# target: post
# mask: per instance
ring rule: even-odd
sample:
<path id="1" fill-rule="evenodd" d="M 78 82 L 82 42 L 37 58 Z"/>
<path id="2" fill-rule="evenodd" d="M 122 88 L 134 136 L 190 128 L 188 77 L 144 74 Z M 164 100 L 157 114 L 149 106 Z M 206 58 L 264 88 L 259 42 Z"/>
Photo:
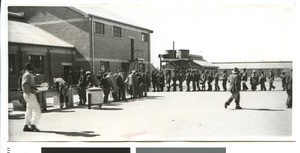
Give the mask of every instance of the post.
<path id="1" fill-rule="evenodd" d="M 88 93 L 88 109 L 91 109 L 91 93 Z"/>

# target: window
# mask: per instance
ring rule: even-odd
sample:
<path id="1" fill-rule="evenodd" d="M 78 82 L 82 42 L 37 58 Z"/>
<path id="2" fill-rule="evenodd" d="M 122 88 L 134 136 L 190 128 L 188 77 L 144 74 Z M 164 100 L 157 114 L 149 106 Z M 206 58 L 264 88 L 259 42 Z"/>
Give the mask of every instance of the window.
<path id="1" fill-rule="evenodd" d="M 29 60 L 32 64 L 36 73 L 38 73 L 43 74 L 44 72 L 44 56 L 36 55 L 29 55 Z"/>
<path id="2" fill-rule="evenodd" d="M 117 37 L 121 37 L 121 28 L 119 27 L 113 26 L 113 36 Z"/>
<path id="3" fill-rule="evenodd" d="M 9 74 L 11 75 L 15 74 L 15 70 L 16 72 L 15 67 L 16 69 L 15 64 L 15 55 L 13 54 L 9 54 Z"/>
<path id="4" fill-rule="evenodd" d="M 107 62 L 101 61 L 100 64 L 100 70 L 104 71 L 105 72 L 109 70 L 110 69 L 109 64 L 109 62 Z"/>
<path id="5" fill-rule="evenodd" d="M 95 33 L 100 34 L 104 34 L 105 32 L 105 27 L 103 23 L 95 22 Z"/>
<path id="6" fill-rule="evenodd" d="M 144 33 L 141 34 L 142 38 L 142 42 L 148 42 L 148 34 Z"/>

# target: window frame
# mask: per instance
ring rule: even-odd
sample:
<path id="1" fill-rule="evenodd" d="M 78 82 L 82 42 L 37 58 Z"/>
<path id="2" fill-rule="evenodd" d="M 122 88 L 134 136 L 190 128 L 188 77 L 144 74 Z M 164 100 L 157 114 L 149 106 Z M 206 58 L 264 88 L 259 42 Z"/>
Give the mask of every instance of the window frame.
<path id="1" fill-rule="evenodd" d="M 105 24 L 100 22 L 95 22 L 95 29 L 94 29 L 96 34 L 99 34 L 104 35 L 105 33 Z"/>
<path id="2" fill-rule="evenodd" d="M 148 37 L 149 38 L 147 33 L 142 32 L 141 35 L 141 41 L 144 42 L 148 42 L 149 41 Z"/>
<path id="3" fill-rule="evenodd" d="M 113 36 L 116 37 L 121 38 L 122 36 L 122 28 L 117 26 L 113 26 L 112 29 L 113 27 Z M 118 29 L 119 29 L 119 30 L 118 31 Z"/>

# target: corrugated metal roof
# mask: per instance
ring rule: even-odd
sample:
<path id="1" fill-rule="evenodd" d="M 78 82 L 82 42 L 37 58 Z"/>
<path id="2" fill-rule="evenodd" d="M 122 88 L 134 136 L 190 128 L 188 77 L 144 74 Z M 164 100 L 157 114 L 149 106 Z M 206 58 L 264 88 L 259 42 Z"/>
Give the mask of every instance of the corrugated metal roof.
<path id="1" fill-rule="evenodd" d="M 132 26 L 143 29 L 147 30 L 152 31 L 152 30 L 145 28 L 142 26 L 132 21 L 118 15 L 100 6 L 76 6 L 72 8 L 74 8 L 82 12 L 98 17 L 105 19 L 114 21 L 118 22 Z"/>
<path id="2" fill-rule="evenodd" d="M 73 48 L 74 46 L 64 41 L 45 31 L 39 28 L 29 24 L 21 22 L 12 21 L 8 21 L 8 41 L 12 43 L 32 44 L 37 45 L 49 46 L 62 47 Z"/>
<path id="3" fill-rule="evenodd" d="M 254 69 L 283 69 L 292 68 L 292 62 L 283 62 L 277 61 L 279 62 L 251 62 L 239 63 L 241 62 L 233 63 L 215 63 L 213 64 L 219 66 L 220 69 L 233 69 L 235 67 L 239 68 Z"/>
<path id="4" fill-rule="evenodd" d="M 194 60 L 192 61 L 199 65 L 205 67 L 215 67 L 215 68 L 219 66 L 217 65 L 215 65 L 210 62 L 197 60 Z"/>

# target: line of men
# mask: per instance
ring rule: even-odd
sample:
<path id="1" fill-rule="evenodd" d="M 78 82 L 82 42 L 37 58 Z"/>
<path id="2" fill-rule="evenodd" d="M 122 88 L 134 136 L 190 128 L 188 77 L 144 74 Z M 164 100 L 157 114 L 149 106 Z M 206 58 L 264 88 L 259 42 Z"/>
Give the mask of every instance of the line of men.
<path id="1" fill-rule="evenodd" d="M 130 96 L 130 98 L 135 98 L 140 97 L 147 96 L 147 92 L 149 91 L 150 76 L 149 71 L 143 72 L 145 71 L 140 71 L 132 70 L 130 74 L 125 78 L 124 74 L 119 70 L 118 73 L 114 73 L 113 75 L 109 69 L 107 72 L 103 71 L 100 71 L 99 75 L 95 76 L 89 71 L 84 72 L 83 70 L 80 70 L 80 75 L 78 83 L 79 93 L 79 98 L 80 100 L 79 105 L 85 105 L 86 101 L 87 101 L 86 96 L 86 89 L 94 86 L 103 88 L 104 97 L 103 100 L 104 103 L 108 102 L 108 98 L 110 93 L 111 93 L 114 100 L 115 101 L 126 100 L 126 91 Z"/>
<path id="2" fill-rule="evenodd" d="M 216 69 L 213 75 L 212 71 L 207 70 L 200 73 L 200 71 L 195 69 L 183 71 L 184 70 L 173 70 L 167 69 L 164 76 L 163 71 L 157 71 L 153 70 L 151 76 L 152 85 L 153 89 L 153 92 L 157 92 L 164 91 L 164 87 L 168 88 L 167 89 L 166 91 L 171 91 L 171 87 L 173 92 L 174 91 L 183 91 L 183 82 L 186 81 L 186 85 L 187 87 L 186 91 L 211 91 L 213 90 L 212 86 L 213 80 L 214 82 L 214 86 L 215 90 L 214 91 L 220 91 L 220 88 L 218 83 L 219 81 L 219 74 Z M 225 82 L 227 81 L 228 74 L 227 76 L 226 70 L 222 77 Z M 227 85 L 223 83 L 223 88 L 225 92 L 227 90 L 226 86 Z M 208 87 L 206 90 L 206 83 Z M 177 83 L 179 88 L 178 90 L 177 85 Z M 191 87 L 192 84 L 192 89 Z"/>
<path id="3" fill-rule="evenodd" d="M 187 87 L 186 91 L 220 91 L 219 81 L 222 81 L 222 85 L 223 91 L 227 91 L 228 75 L 226 69 L 220 75 L 217 70 L 203 70 L 201 74 L 200 71 L 195 69 L 183 71 L 184 70 L 173 70 L 167 69 L 164 75 L 163 71 L 157 71 L 153 70 L 151 76 L 153 92 L 164 91 L 165 86 L 167 91 L 177 91 L 183 91 L 183 82 L 185 81 Z M 241 90 L 246 91 L 249 89 L 246 83 L 250 80 L 251 90 L 253 91 L 257 90 L 257 86 L 260 85 L 262 91 L 266 91 L 266 87 L 265 83 L 269 80 L 269 90 L 273 90 L 276 88 L 273 84 L 275 77 L 273 70 L 271 70 L 268 78 L 264 71 L 261 71 L 260 76 L 259 76 L 254 69 L 248 80 L 248 76 L 247 72 L 245 67 L 241 73 L 239 70 L 239 76 L 241 79 Z M 285 89 L 286 79 L 284 71 L 281 76 L 282 80 L 282 85 L 284 91 Z M 177 86 L 178 84 L 179 90 L 178 90 Z M 214 90 L 212 89 L 214 85 Z"/>
<path id="4" fill-rule="evenodd" d="M 247 90 L 248 89 L 245 83 L 246 79 L 245 78 L 247 75 L 246 69 L 243 69 L 242 73 L 239 72 L 238 68 L 234 68 L 231 75 L 229 77 L 229 81 L 230 85 L 229 90 L 231 94 L 230 98 L 225 102 L 224 107 L 227 108 L 231 103 L 234 100 L 236 104 L 236 109 L 243 109 L 240 105 L 240 96 L 241 86 L 243 90 Z M 288 96 L 287 99 L 286 104 L 287 108 L 292 108 L 292 69 L 290 69 L 290 70 L 287 75 L 288 76 L 282 76 L 282 78 L 285 77 L 283 86 L 284 85 L 283 89 L 286 90 Z M 253 72 L 250 78 L 251 89 L 256 91 L 256 86 L 255 82 L 257 82 L 262 79 L 263 78 L 265 79 L 261 85 L 262 90 L 266 90 L 264 84 L 265 80 L 266 82 L 266 77 L 263 71 L 261 73 L 261 77 L 260 80 L 257 74 L 256 73 L 254 69 Z M 270 85 L 269 90 L 274 89 L 273 83 L 274 79 L 274 74 L 272 70 L 270 73 L 269 79 Z M 241 85 L 242 82 L 242 86 Z"/>

